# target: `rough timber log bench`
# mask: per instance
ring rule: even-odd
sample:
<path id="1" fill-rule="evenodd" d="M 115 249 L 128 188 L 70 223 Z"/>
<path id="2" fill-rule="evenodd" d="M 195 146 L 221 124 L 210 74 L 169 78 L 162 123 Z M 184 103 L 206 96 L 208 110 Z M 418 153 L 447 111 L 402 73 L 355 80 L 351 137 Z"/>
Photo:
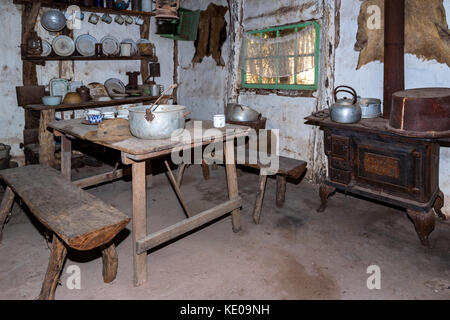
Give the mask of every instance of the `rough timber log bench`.
<path id="1" fill-rule="evenodd" d="M 255 224 L 259 224 L 265 190 L 266 183 L 268 175 L 275 175 L 277 180 L 276 197 L 276 207 L 281 208 L 284 206 L 286 189 L 286 185 L 287 179 L 298 180 L 306 170 L 307 164 L 305 161 L 293 159 L 281 156 L 278 157 L 278 169 L 276 172 L 264 170 L 268 167 L 260 162 L 255 163 L 249 160 L 249 156 L 248 147 L 239 146 L 235 148 L 238 155 L 241 149 L 245 154 L 245 162 L 240 162 L 238 157 L 238 165 L 260 170 L 260 174 L 256 200 L 253 212 L 253 219 Z M 209 179 L 209 168 L 205 161 L 202 165 L 204 178 Z M 217 158 L 211 157 L 207 159 L 210 162 L 217 161 Z"/>
<path id="2" fill-rule="evenodd" d="M 118 265 L 118 257 L 112 239 L 129 223 L 130 218 L 118 210 L 93 196 L 70 182 L 57 171 L 49 167 L 41 165 L 28 166 L 0 171 L 0 178 L 8 185 L 0 206 L 0 241 L 4 223 L 11 209 L 15 195 L 26 204 L 30 211 L 47 229 L 53 233 L 52 249 L 46 274 L 42 286 L 39 299 L 54 299 L 55 292 L 59 276 L 62 270 L 66 256 L 67 247 L 82 251 L 90 250 L 98 247 L 102 248 L 103 272 L 104 282 L 109 283 L 115 279 Z"/>

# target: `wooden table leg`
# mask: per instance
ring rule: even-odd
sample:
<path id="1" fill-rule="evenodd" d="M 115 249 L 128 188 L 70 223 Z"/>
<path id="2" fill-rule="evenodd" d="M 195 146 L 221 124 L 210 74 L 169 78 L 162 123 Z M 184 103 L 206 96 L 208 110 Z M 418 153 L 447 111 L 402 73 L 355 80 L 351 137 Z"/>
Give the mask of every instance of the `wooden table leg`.
<path id="1" fill-rule="evenodd" d="M 227 140 L 224 146 L 225 152 L 226 171 L 227 177 L 227 185 L 228 189 L 229 199 L 232 199 L 238 196 L 238 186 L 236 170 L 234 150 L 234 139 L 229 139 L 231 140 Z M 235 233 L 240 230 L 240 208 L 239 208 L 232 211 L 232 226 Z"/>
<path id="2" fill-rule="evenodd" d="M 202 169 L 204 180 L 208 180 L 210 176 L 209 166 L 203 159 L 202 161 L 202 165 L 201 163 Z"/>
<path id="3" fill-rule="evenodd" d="M 71 170 L 72 148 L 72 141 L 64 135 L 62 135 L 61 138 L 61 171 L 62 175 L 70 181 L 71 181 Z"/>
<path id="4" fill-rule="evenodd" d="M 137 254 L 136 251 L 136 241 L 143 238 L 147 235 L 146 210 L 146 165 L 145 160 L 141 162 L 136 162 L 132 164 L 133 213 L 132 221 L 133 247 L 134 284 L 135 286 L 139 286 L 143 284 L 147 281 L 147 253 Z"/>
<path id="5" fill-rule="evenodd" d="M 63 242 L 55 235 L 53 235 L 53 245 L 46 274 L 44 279 L 39 297 L 39 300 L 54 300 L 55 293 L 56 287 L 58 283 L 59 277 L 63 267 L 66 256 L 67 250 Z"/>
<path id="6" fill-rule="evenodd" d="M 111 282 L 116 278 L 118 266 L 118 258 L 117 251 L 116 251 L 114 243 L 111 243 L 103 248 L 102 249 L 102 257 L 103 267 L 102 272 L 103 278 L 105 283 L 109 283 Z"/>
<path id="7" fill-rule="evenodd" d="M 13 205 L 15 195 L 11 188 L 8 186 L 5 191 L 3 198 L 0 205 L 0 244 L 2 240 L 2 236 L 3 232 L 2 232 L 4 225 Z"/>
<path id="8" fill-rule="evenodd" d="M 51 110 L 42 110 L 40 113 L 39 139 L 39 163 L 48 165 L 53 167 L 54 163 L 55 145 L 53 133 L 49 132 L 47 128 L 49 122 L 55 120 L 55 109 Z"/>
<path id="9" fill-rule="evenodd" d="M 260 173 L 259 179 L 259 183 L 256 200 L 253 215 L 253 219 L 255 224 L 259 224 L 261 211 L 262 209 L 263 201 L 265 190 L 266 183 L 267 179 L 267 175 L 266 174 L 262 174 Z"/>

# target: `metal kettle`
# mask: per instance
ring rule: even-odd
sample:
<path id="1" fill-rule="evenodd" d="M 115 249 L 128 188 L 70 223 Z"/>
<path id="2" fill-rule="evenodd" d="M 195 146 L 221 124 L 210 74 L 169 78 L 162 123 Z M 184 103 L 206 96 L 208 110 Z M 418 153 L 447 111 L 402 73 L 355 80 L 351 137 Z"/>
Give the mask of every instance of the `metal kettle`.
<path id="1" fill-rule="evenodd" d="M 337 86 L 334 91 L 334 96 L 335 102 L 330 108 L 330 116 L 332 121 L 340 123 L 355 123 L 361 120 L 362 115 L 362 111 L 358 101 L 357 93 L 354 89 L 348 86 Z M 337 94 L 340 92 L 350 93 L 354 97 L 351 99 L 345 98 L 341 99 L 337 99 Z"/>

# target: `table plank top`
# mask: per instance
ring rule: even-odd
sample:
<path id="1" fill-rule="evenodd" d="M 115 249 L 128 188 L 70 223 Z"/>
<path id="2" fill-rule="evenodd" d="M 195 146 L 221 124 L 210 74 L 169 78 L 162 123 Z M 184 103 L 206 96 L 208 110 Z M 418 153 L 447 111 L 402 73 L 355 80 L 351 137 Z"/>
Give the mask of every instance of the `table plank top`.
<path id="1" fill-rule="evenodd" d="M 162 154 L 171 152 L 173 148 L 186 148 L 195 144 L 205 144 L 217 141 L 234 138 L 242 136 L 249 136 L 251 128 L 243 126 L 228 124 L 223 128 L 214 128 L 212 121 L 191 120 L 186 123 L 185 132 L 175 138 L 148 140 L 131 137 L 118 142 L 103 141 L 98 139 L 92 140 L 92 132 L 97 130 L 97 126 L 83 124 L 82 119 L 53 121 L 47 126 L 63 134 L 68 135 L 84 140 L 90 141 L 125 153 L 132 156 L 137 156 L 150 155 L 154 153 Z M 194 133 L 194 121 L 197 125 L 201 124 L 201 136 L 197 130 Z M 191 137 L 186 140 L 186 136 Z"/>

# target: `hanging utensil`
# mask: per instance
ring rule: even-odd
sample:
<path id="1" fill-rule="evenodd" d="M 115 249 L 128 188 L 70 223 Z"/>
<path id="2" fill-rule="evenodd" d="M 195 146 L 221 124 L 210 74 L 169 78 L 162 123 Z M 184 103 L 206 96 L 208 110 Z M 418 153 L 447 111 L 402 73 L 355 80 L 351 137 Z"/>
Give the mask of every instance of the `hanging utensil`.
<path id="1" fill-rule="evenodd" d="M 147 121 L 151 122 L 154 118 L 155 116 L 151 113 L 153 112 L 158 108 L 159 104 L 159 103 L 166 93 L 175 88 L 179 85 L 175 84 L 172 84 L 168 89 L 164 91 L 154 103 L 146 110 L 146 114 L 145 117 Z M 157 105 L 156 106 L 156 107 L 153 106 Z"/>

